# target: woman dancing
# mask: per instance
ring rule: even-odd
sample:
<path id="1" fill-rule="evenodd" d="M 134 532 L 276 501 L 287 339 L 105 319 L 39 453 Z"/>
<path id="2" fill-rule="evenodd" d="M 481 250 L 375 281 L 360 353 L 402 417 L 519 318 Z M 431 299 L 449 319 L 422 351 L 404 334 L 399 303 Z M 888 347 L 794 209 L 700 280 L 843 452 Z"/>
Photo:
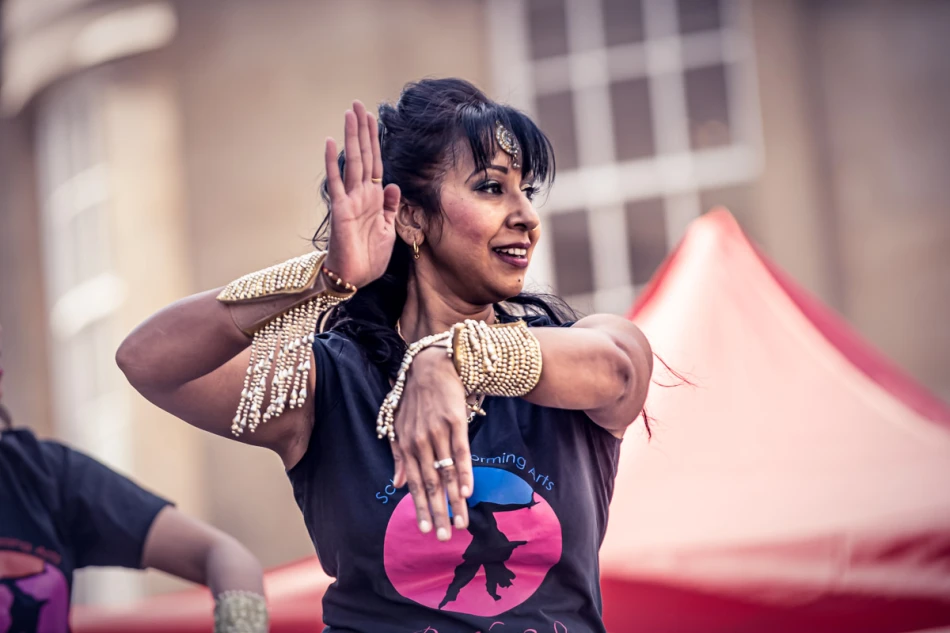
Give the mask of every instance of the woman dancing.
<path id="1" fill-rule="evenodd" d="M 522 293 L 526 270 L 542 230 L 532 197 L 554 179 L 554 159 L 549 140 L 525 114 L 492 101 L 465 80 L 443 79 L 408 84 L 396 104 L 379 106 L 379 122 L 357 101 L 345 115 L 344 152 L 327 139 L 325 195 L 330 211 L 314 242 L 327 247 L 175 303 L 140 325 L 122 344 L 116 359 L 131 383 L 150 401 L 199 428 L 270 449 L 281 457 L 323 567 L 336 580 L 324 597 L 324 618 L 330 632 L 603 631 L 598 562 L 623 433 L 643 407 L 652 370 L 651 346 L 635 325 L 614 315 L 594 315 L 572 322 L 556 300 Z"/>

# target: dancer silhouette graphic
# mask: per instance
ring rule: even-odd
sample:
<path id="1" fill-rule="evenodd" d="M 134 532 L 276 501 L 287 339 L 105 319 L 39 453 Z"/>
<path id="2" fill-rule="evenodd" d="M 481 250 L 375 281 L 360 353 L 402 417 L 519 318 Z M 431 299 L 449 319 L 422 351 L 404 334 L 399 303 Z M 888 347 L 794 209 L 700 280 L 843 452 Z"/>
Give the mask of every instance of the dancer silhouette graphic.
<path id="1" fill-rule="evenodd" d="M 533 498 L 527 503 L 500 504 L 487 501 L 481 501 L 469 508 L 469 523 L 468 530 L 473 537 L 471 542 L 463 554 L 463 562 L 456 567 L 453 579 L 444 597 L 439 605 L 439 609 L 458 598 L 459 592 L 473 580 L 480 568 L 484 568 L 486 577 L 486 591 L 496 601 L 502 600 L 498 593 L 498 587 L 506 588 L 511 586 L 517 575 L 505 565 L 516 548 L 528 542 L 523 540 L 512 541 L 498 528 L 495 513 L 512 511 L 529 508 L 540 503 Z"/>
<path id="2" fill-rule="evenodd" d="M 0 586 L 7 587 L 13 596 L 13 601 L 9 608 L 9 615 L 11 619 L 11 624 L 6 633 L 37 633 L 41 609 L 49 600 L 40 600 L 22 590 L 17 583 L 23 579 L 0 578 Z"/>

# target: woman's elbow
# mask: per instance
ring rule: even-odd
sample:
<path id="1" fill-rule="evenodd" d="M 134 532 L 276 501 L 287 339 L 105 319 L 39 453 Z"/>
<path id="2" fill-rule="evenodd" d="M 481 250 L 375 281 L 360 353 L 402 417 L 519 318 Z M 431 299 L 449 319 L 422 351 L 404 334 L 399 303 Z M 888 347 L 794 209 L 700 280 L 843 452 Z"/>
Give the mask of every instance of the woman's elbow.
<path id="1" fill-rule="evenodd" d="M 645 400 L 652 374 L 653 355 L 651 346 L 647 338 L 637 326 L 631 323 L 625 329 L 624 335 L 615 337 L 615 344 L 617 349 L 615 374 L 619 384 L 619 394 L 618 399 L 627 403 L 636 402 L 640 407 Z"/>
<path id="2" fill-rule="evenodd" d="M 142 369 L 144 365 L 141 361 L 141 351 L 136 343 L 134 333 L 124 339 L 116 351 L 115 358 L 116 364 L 123 373 L 130 384 L 138 390 L 147 384 L 147 377 Z"/>

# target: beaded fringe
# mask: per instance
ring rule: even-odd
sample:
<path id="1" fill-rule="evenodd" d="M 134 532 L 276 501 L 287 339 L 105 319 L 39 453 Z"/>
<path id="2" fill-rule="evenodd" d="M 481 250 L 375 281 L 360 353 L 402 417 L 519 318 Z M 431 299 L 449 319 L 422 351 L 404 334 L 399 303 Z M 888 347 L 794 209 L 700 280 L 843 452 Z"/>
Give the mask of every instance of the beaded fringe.
<path id="1" fill-rule="evenodd" d="M 253 335 L 249 364 L 247 368 L 239 405 L 231 427 L 232 435 L 239 436 L 246 430 L 254 432 L 259 425 L 279 416 L 286 410 L 301 407 L 306 402 L 308 379 L 311 367 L 310 350 L 315 339 L 317 323 L 322 312 L 339 303 L 342 299 L 334 296 L 319 295 L 276 317 Z M 261 411 L 267 390 L 267 378 L 273 372 L 270 388 L 270 401 L 265 411 Z"/>

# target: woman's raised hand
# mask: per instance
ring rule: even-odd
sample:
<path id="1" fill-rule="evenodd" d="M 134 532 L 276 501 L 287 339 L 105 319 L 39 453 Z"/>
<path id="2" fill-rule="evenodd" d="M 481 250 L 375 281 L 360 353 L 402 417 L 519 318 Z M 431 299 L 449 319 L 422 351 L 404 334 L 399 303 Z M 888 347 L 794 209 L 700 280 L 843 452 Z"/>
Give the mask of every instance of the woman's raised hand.
<path id="1" fill-rule="evenodd" d="M 325 154 L 326 169 L 331 208 L 329 250 L 325 266 L 342 279 L 360 288 L 382 276 L 388 264 L 395 238 L 395 216 L 400 202 L 400 191 L 397 185 L 382 186 L 383 168 L 376 118 L 358 101 L 354 101 L 353 108 L 345 113 L 345 136 L 344 140 L 345 166 L 341 176 L 337 160 L 337 144 L 332 138 L 327 138 Z"/>

